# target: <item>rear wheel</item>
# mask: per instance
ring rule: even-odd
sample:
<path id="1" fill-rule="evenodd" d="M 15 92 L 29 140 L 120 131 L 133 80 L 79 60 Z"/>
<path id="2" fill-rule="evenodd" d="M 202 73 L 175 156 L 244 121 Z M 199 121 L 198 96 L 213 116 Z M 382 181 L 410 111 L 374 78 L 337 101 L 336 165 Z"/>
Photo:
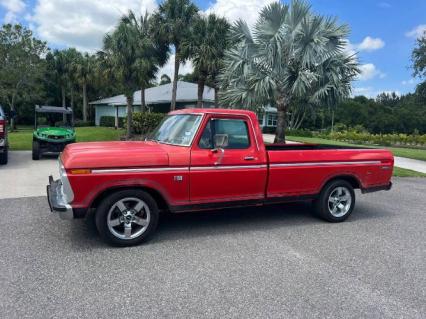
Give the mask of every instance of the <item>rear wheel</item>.
<path id="1" fill-rule="evenodd" d="M 341 222 L 347 219 L 352 212 L 355 205 L 355 193 L 351 184 L 344 180 L 336 180 L 327 184 L 320 193 L 319 199 L 315 201 L 314 208 L 317 215 L 330 222 Z"/>
<path id="2" fill-rule="evenodd" d="M 40 158 L 40 145 L 38 141 L 33 141 L 32 150 L 32 159 L 35 160 L 39 160 Z"/>
<path id="3" fill-rule="evenodd" d="M 111 244 L 121 246 L 128 246 L 140 244 L 148 238 L 155 230 L 157 226 L 159 217 L 159 213 L 157 205 L 154 199 L 147 193 L 141 190 L 125 190 L 118 191 L 110 195 L 103 200 L 97 209 L 95 218 L 97 229 L 104 240 Z"/>
<path id="4" fill-rule="evenodd" d="M 4 165 L 8 163 L 8 149 L 6 148 L 4 152 L 0 154 L 0 165 Z"/>

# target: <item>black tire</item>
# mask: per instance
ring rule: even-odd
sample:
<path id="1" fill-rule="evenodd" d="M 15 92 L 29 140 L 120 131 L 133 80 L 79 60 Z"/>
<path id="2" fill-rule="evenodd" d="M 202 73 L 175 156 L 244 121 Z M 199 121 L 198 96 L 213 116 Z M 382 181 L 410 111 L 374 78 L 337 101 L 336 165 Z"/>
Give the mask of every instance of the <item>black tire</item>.
<path id="1" fill-rule="evenodd" d="M 153 198 L 147 193 L 141 190 L 135 189 L 129 189 L 115 192 L 108 196 L 101 202 L 96 211 L 95 222 L 100 235 L 107 243 L 117 246 L 131 246 L 140 244 L 145 241 L 153 234 L 157 227 L 159 218 L 159 212 L 157 204 Z M 134 227 L 133 230 L 137 236 L 133 238 L 123 238 L 118 235 L 125 236 L 125 224 L 130 224 L 130 228 Z M 135 217 L 123 215 L 135 209 L 139 201 L 146 205 L 140 212 L 135 213 Z M 141 217 L 140 221 L 146 222 L 146 226 L 142 226 L 135 221 L 126 223 L 123 222 L 127 217 L 132 218 Z M 117 202 L 123 203 L 126 207 L 125 212 L 119 209 Z M 116 220 L 122 221 L 115 226 L 110 225 Z M 133 202 L 136 203 L 133 208 Z M 138 231 L 142 232 L 137 235 Z"/>
<path id="2" fill-rule="evenodd" d="M 0 155 L 0 165 L 6 165 L 8 162 L 8 151 L 7 149 L 2 153 Z"/>
<path id="3" fill-rule="evenodd" d="M 40 145 L 38 141 L 33 141 L 32 148 L 32 159 L 35 160 L 39 160 L 40 158 Z"/>
<path id="4" fill-rule="evenodd" d="M 330 222 L 341 222 L 347 219 L 353 211 L 355 204 L 355 193 L 351 184 L 344 180 L 334 180 L 324 186 L 318 198 L 314 203 L 314 211 L 317 216 Z M 349 195 L 351 199 L 345 200 Z"/>

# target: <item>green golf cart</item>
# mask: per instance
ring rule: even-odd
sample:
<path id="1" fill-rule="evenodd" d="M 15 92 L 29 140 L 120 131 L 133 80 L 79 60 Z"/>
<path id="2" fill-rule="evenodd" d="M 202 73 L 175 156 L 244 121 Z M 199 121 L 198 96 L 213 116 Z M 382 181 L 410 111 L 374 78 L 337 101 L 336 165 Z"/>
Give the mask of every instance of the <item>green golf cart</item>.
<path id="1" fill-rule="evenodd" d="M 59 154 L 64 148 L 68 144 L 75 142 L 76 137 L 74 128 L 73 127 L 73 113 L 71 109 L 67 107 L 43 106 L 35 106 L 35 128 L 33 134 L 32 157 L 33 160 L 39 160 L 43 154 Z"/>

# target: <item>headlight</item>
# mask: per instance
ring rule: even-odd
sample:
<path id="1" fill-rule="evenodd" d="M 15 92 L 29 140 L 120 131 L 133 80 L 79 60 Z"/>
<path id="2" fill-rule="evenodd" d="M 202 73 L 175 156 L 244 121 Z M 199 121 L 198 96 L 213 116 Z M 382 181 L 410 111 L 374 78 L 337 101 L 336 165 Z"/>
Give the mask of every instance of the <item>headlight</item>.
<path id="1" fill-rule="evenodd" d="M 0 146 L 3 146 L 5 141 L 3 138 L 0 138 Z"/>

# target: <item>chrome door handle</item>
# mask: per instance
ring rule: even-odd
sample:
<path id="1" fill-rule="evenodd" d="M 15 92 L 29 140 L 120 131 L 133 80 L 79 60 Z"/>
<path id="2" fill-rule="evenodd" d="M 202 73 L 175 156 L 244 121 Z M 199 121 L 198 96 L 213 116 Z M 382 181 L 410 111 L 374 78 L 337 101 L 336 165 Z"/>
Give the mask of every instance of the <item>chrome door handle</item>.
<path id="1" fill-rule="evenodd" d="M 250 161 L 256 159 L 252 156 L 247 156 L 243 158 L 245 159 L 243 160 Z"/>

